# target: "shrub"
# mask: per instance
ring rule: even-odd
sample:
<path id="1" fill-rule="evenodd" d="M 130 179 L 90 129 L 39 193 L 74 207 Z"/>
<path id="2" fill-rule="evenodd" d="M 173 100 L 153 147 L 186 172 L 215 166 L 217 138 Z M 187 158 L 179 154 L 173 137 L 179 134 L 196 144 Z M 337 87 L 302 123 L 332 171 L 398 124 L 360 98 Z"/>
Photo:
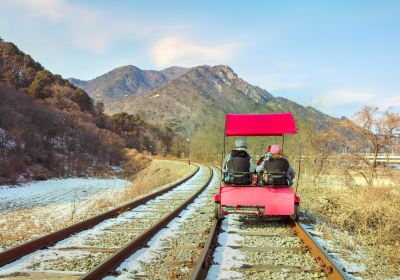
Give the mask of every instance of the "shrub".
<path id="1" fill-rule="evenodd" d="M 373 275 L 384 275 L 388 276 L 400 273 L 400 267 L 396 264 L 400 263 L 400 245 L 399 241 L 400 231 L 400 225 L 398 221 L 400 214 L 400 193 L 397 187 L 357 187 L 349 188 L 346 186 L 334 187 L 317 185 L 305 185 L 301 190 L 303 209 L 308 209 L 317 215 L 334 228 L 347 232 L 354 237 L 357 242 L 363 245 L 365 251 L 369 253 L 371 257 L 366 264 L 369 273 Z"/>
<path id="2" fill-rule="evenodd" d="M 32 97 L 39 98 L 46 98 L 50 96 L 51 96 L 51 90 L 50 88 L 51 84 L 54 80 L 53 76 L 52 75 L 49 71 L 45 70 L 41 70 L 36 73 L 34 81 L 31 84 L 28 88 L 28 92 Z"/>
<path id="3" fill-rule="evenodd" d="M 77 88 L 74 92 L 71 99 L 79 106 L 82 111 L 89 111 L 93 109 L 93 99 L 89 97 L 87 93 L 83 90 L 79 88 Z"/>

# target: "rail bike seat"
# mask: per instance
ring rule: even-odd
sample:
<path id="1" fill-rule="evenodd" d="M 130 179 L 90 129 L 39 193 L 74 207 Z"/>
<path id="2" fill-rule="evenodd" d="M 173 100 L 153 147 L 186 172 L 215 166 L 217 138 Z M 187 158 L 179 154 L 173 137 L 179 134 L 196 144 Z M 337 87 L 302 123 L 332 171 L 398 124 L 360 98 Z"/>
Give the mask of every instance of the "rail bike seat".
<path id="1" fill-rule="evenodd" d="M 275 187 L 291 187 L 291 181 L 288 176 L 287 172 L 271 172 L 263 171 L 261 176 L 262 180 L 261 184 L 266 186 Z"/>
<path id="2" fill-rule="evenodd" d="M 237 185 L 244 186 L 251 185 L 251 176 L 252 172 L 239 172 L 225 171 L 224 174 L 223 183 L 226 185 Z"/>

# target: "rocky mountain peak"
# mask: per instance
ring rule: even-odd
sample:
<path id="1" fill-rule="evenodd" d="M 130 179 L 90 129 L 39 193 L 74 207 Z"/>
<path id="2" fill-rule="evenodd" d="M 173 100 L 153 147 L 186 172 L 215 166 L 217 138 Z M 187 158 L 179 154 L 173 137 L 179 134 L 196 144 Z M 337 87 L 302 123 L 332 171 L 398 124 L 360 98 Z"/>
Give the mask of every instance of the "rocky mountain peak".
<path id="1" fill-rule="evenodd" d="M 224 81 L 232 81 L 238 79 L 238 76 L 229 66 L 225 65 L 218 65 L 212 67 L 213 71 Z"/>

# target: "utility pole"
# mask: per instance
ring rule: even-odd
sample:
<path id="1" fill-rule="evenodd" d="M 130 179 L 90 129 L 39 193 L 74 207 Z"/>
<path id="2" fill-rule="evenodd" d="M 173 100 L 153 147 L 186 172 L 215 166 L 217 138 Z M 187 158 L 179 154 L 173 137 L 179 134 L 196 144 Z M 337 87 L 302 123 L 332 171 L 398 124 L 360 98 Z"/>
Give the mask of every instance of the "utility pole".
<path id="1" fill-rule="evenodd" d="M 185 140 L 187 141 L 188 151 L 188 163 L 190 166 L 190 139 L 188 138 Z"/>

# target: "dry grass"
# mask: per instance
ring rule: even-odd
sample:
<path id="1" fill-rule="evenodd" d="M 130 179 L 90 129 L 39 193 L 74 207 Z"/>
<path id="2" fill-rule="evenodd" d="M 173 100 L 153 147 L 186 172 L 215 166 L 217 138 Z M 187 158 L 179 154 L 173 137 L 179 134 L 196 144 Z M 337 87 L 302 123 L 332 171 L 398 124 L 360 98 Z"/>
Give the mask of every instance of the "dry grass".
<path id="1" fill-rule="evenodd" d="M 137 197 L 185 176 L 192 172 L 196 168 L 192 165 L 190 166 L 186 163 L 161 160 L 153 160 L 150 165 L 146 159 L 141 162 L 148 165 L 148 167 L 133 175 L 128 176 L 133 180 L 131 186 L 122 191 L 109 191 L 85 201 L 68 203 L 56 206 L 52 205 L 19 210 L 1 213 L 0 226 L 0 247 L 8 248 L 42 235 L 67 226 L 127 202 Z M 131 156 L 141 157 L 141 155 L 131 150 Z M 136 159 L 132 162 L 140 162 Z M 133 164 L 128 161 L 127 164 Z M 62 212 L 63 216 L 59 215 Z"/>
<path id="2" fill-rule="evenodd" d="M 186 164 L 188 163 L 165 160 L 153 160 L 149 166 L 134 175 L 129 177 L 132 182 L 132 185 L 121 192 L 115 193 L 110 196 L 105 196 L 99 197 L 92 201 L 89 208 L 94 212 L 89 214 L 94 214 L 99 212 L 99 210 L 109 209 L 128 202 L 129 201 L 174 181 L 186 176 L 195 170 L 195 166 L 191 165 Z"/>
<path id="3" fill-rule="evenodd" d="M 364 263 L 367 268 L 368 275 L 374 279 L 379 275 L 380 279 L 392 277 L 400 275 L 400 225 L 399 221 L 400 213 L 400 189 L 398 186 L 394 187 L 370 186 L 353 187 L 341 186 L 332 187 L 325 185 L 311 185 L 302 186 L 301 192 L 302 200 L 302 207 L 311 210 L 315 217 L 323 219 L 330 226 L 341 230 L 353 237 L 357 244 L 360 244 L 364 250 L 369 256 Z M 351 245 L 346 245 L 351 249 Z"/>
<path id="4" fill-rule="evenodd" d="M 123 166 L 124 170 L 126 176 L 131 176 L 142 170 L 150 165 L 151 161 L 151 159 L 134 149 L 124 149 L 125 151 L 125 155 L 126 161 Z"/>
<path id="5" fill-rule="evenodd" d="M 156 188 L 176 180 L 183 177 L 194 170 L 196 166 L 190 165 L 184 162 L 180 162 L 165 160 L 153 160 L 152 164 L 147 168 L 141 171 L 135 176 L 132 187 L 126 189 L 121 198 L 122 200 L 131 199 L 138 196 L 148 192 Z"/>
<path id="6" fill-rule="evenodd" d="M 2 222 L 0 225 L 0 246 L 9 247 L 23 242 L 29 239 L 32 239 L 42 234 L 48 233 L 58 228 L 58 226 L 64 224 L 53 217 L 51 217 L 51 211 L 42 207 L 31 209 L 25 209 L 9 212 L 2 213 Z"/>

